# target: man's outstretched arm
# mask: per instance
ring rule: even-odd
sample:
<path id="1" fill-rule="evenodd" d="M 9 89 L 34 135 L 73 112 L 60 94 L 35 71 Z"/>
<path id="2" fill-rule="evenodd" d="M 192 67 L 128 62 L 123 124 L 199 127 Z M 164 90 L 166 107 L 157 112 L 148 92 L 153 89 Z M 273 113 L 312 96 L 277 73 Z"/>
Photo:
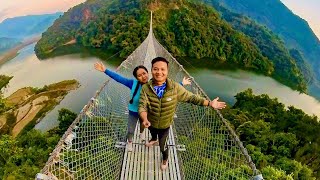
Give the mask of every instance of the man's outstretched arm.
<path id="1" fill-rule="evenodd" d="M 215 109 L 222 109 L 226 107 L 226 103 L 224 102 L 219 102 L 219 97 L 218 97 L 211 101 L 204 98 L 200 96 L 196 95 L 191 92 L 187 90 L 182 87 L 177 87 L 179 88 L 178 91 L 179 92 L 178 95 L 179 101 L 191 103 L 197 105 L 209 106 Z"/>

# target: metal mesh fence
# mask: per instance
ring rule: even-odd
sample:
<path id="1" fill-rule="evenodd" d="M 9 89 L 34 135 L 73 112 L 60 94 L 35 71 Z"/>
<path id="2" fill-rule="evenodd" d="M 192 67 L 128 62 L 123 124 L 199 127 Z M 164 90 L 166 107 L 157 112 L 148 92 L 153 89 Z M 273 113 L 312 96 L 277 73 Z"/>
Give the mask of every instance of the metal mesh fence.
<path id="1" fill-rule="evenodd" d="M 59 142 L 42 171 L 36 176 L 40 179 L 119 179 L 121 174 L 122 165 L 124 154 L 124 149 L 115 147 L 117 142 L 126 142 L 126 135 L 128 115 L 127 107 L 130 93 L 129 89 L 109 78 L 104 85 L 83 109 L 79 115 L 66 132 Z M 175 140 L 175 144 L 186 150 L 178 152 L 180 174 L 183 179 L 249 179 L 258 173 L 246 150 L 227 122 L 218 111 L 205 107 L 197 106 L 185 103 L 179 103 L 176 112 L 176 117 L 173 126 L 173 132 Z M 135 66 L 143 64 L 150 70 L 151 65 L 151 61 L 154 57 L 161 56 L 166 58 L 169 62 L 169 77 L 177 82 L 181 81 L 184 76 L 191 77 L 183 68 L 159 42 L 154 37 L 151 26 L 149 35 L 143 43 L 118 67 L 117 72 L 128 77 L 132 77 L 132 72 Z M 201 96 L 209 98 L 194 80 L 192 80 L 192 85 L 184 87 L 190 91 Z"/>

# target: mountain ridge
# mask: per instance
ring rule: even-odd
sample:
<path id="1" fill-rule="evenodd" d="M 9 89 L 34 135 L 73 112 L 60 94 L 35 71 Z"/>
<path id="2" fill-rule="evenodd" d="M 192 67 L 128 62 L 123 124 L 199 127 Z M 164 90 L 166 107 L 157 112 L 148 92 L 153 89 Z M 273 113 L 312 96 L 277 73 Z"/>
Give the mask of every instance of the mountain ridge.
<path id="1" fill-rule="evenodd" d="M 52 14 L 32 15 L 20 16 L 6 19 L 0 23 L 0 37 L 4 37 L 13 38 L 23 39 L 31 37 L 39 34 L 46 30 L 48 27 L 52 25 L 55 20 L 63 14 L 62 12 L 58 12 Z"/>
<path id="2" fill-rule="evenodd" d="M 257 72 L 270 76 L 292 88 L 304 92 L 306 91 L 306 83 L 300 72 L 297 68 L 289 69 L 284 73 L 278 70 L 274 74 L 274 62 L 270 59 L 261 53 L 259 49 L 249 37 L 235 30 L 226 22 L 220 18 L 218 12 L 212 8 L 201 4 L 187 1 L 179 1 L 175 0 L 165 1 L 156 1 L 156 3 L 151 3 L 147 0 L 138 0 L 127 2 L 109 1 L 98 0 L 94 1 L 89 1 L 80 5 L 76 6 L 67 12 L 52 25 L 47 31 L 43 33 L 43 37 L 37 44 L 35 48 L 36 53 L 39 58 L 44 58 L 49 54 L 57 47 L 61 46 L 74 39 L 81 45 L 95 48 L 112 49 L 120 52 L 121 58 L 130 54 L 144 39 L 148 33 L 149 23 L 149 10 L 152 5 L 155 10 L 153 18 L 154 26 L 154 33 L 158 40 L 176 57 L 183 56 L 202 58 L 210 58 L 218 64 L 225 63 L 238 66 L 243 69 Z M 294 63 L 292 67 L 296 66 Z"/>

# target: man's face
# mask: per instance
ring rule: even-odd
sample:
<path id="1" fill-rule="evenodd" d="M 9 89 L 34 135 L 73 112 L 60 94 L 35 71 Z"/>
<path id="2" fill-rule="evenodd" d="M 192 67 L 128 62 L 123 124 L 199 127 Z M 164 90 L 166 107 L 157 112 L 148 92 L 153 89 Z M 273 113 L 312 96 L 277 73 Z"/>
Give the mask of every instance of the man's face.
<path id="1" fill-rule="evenodd" d="M 153 79 L 157 82 L 162 83 L 166 81 L 168 73 L 168 66 L 166 62 L 159 61 L 153 64 L 151 72 L 152 72 Z"/>

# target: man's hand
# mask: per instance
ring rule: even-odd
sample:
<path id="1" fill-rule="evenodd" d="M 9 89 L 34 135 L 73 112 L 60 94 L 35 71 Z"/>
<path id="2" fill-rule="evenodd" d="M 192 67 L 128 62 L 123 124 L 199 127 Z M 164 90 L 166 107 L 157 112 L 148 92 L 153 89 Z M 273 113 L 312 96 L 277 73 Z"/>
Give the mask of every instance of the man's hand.
<path id="1" fill-rule="evenodd" d="M 216 98 L 212 101 L 210 102 L 209 106 L 210 106 L 215 109 L 222 109 L 226 107 L 226 103 L 225 102 L 221 102 L 217 101 L 219 100 L 219 97 Z"/>
<path id="2" fill-rule="evenodd" d="M 142 123 L 145 128 L 149 128 L 147 127 L 151 126 L 151 123 L 147 120 L 145 121 L 142 122 Z"/>
<path id="3" fill-rule="evenodd" d="M 101 72 L 105 72 L 106 69 L 104 65 L 100 62 L 96 62 L 94 65 L 94 68 L 99 71 Z"/>
<path id="4" fill-rule="evenodd" d="M 183 77 L 182 84 L 183 86 L 187 85 L 191 85 L 191 79 L 186 77 Z"/>

